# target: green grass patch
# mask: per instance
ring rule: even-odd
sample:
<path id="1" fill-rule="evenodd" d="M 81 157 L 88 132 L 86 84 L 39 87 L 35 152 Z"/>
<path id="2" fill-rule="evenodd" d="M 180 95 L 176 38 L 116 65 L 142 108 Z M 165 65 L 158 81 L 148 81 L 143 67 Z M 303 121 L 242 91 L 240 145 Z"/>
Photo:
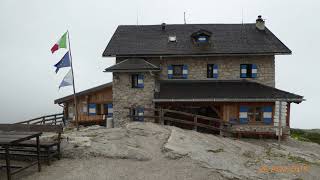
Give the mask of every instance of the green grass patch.
<path id="1" fill-rule="evenodd" d="M 316 130 L 312 130 L 296 129 L 291 129 L 290 132 L 290 136 L 293 138 L 301 141 L 312 142 L 320 144 L 320 131 Z"/>
<path id="2" fill-rule="evenodd" d="M 310 162 L 301 157 L 295 156 L 293 156 L 289 154 L 288 157 L 288 159 L 292 161 L 293 162 L 300 163 L 309 164 Z"/>

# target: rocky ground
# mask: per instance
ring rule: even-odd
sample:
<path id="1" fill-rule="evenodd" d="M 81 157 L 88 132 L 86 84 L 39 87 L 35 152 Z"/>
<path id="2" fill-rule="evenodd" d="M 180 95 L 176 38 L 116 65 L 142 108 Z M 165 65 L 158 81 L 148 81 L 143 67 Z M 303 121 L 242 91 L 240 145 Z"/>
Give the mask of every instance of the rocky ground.
<path id="1" fill-rule="evenodd" d="M 269 140 L 243 139 L 240 140 L 199 133 L 170 126 L 162 126 L 151 123 L 130 123 L 124 128 L 105 129 L 104 127 L 94 126 L 83 128 L 79 131 L 72 129 L 66 129 L 63 138 L 63 159 L 55 162 L 50 166 L 43 166 L 43 171 L 39 173 L 31 170 L 15 175 L 16 179 L 25 179 L 29 180 L 38 179 L 52 180 L 59 179 L 67 180 L 72 179 L 139 179 L 143 180 L 156 179 L 258 179 L 320 179 L 320 145 L 312 143 L 302 142 L 290 139 L 283 143 L 278 150 L 277 140 Z M 44 139 L 52 137 L 48 134 Z"/>

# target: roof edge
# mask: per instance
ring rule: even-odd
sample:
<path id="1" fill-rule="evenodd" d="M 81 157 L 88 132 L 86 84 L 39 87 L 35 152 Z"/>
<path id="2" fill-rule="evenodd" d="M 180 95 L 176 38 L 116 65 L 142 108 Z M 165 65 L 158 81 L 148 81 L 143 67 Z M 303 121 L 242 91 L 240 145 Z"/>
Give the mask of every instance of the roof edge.
<path id="1" fill-rule="evenodd" d="M 303 101 L 305 101 L 305 99 L 301 98 L 302 99 L 298 98 L 212 98 L 186 99 L 155 99 L 157 98 L 153 99 L 153 102 L 269 102 L 284 101 L 289 102 L 300 103 Z"/>
<path id="2" fill-rule="evenodd" d="M 94 92 L 101 90 L 105 88 L 111 87 L 112 86 L 112 82 L 108 82 L 110 83 L 103 84 L 99 86 L 94 87 L 89 89 L 84 90 L 76 93 L 76 96 L 80 96 L 88 94 Z M 67 101 L 72 100 L 74 96 L 73 94 L 69 95 L 68 95 L 58 99 L 54 100 L 54 104 L 60 104 Z"/>
<path id="3" fill-rule="evenodd" d="M 132 70 L 128 69 L 124 70 L 117 69 L 113 70 L 108 70 L 106 69 L 102 72 L 151 72 L 149 71 L 154 72 L 158 72 L 161 70 L 159 69 L 146 69 Z"/>
<path id="4" fill-rule="evenodd" d="M 210 54 L 123 54 L 119 55 L 107 54 L 106 56 L 104 53 L 102 57 L 192 57 L 215 56 L 255 56 L 260 55 L 258 56 L 276 55 L 291 55 L 292 53 L 290 49 L 290 52 L 279 52 L 261 53 L 228 53 Z"/>

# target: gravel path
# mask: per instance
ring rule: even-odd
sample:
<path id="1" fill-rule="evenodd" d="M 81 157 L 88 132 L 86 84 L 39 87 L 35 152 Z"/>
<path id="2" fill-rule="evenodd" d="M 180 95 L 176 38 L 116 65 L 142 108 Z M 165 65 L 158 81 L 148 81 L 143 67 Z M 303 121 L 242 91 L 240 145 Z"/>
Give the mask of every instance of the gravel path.
<path id="1" fill-rule="evenodd" d="M 30 180 L 81 180 L 90 180 L 88 179 L 97 180 L 143 180 L 194 180 L 223 179 L 217 174 L 205 168 L 201 168 L 196 164 L 187 159 L 173 160 L 168 160 L 164 159 L 161 161 L 140 161 L 119 159 L 99 158 L 90 158 L 85 160 L 71 159 L 64 159 L 60 161 L 57 161 L 50 166 L 44 166 L 43 171 L 38 173 L 25 172 L 16 176 L 17 179 Z"/>

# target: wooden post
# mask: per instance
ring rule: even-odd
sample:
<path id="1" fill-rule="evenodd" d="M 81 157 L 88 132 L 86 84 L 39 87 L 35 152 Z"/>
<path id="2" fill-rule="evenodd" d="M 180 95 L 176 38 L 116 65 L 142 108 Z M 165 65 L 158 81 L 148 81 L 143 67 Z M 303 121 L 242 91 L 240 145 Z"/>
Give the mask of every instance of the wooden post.
<path id="1" fill-rule="evenodd" d="M 220 136 L 223 136 L 223 129 L 224 125 L 223 127 L 223 121 L 220 121 L 220 133 L 219 131 Z"/>
<path id="2" fill-rule="evenodd" d="M 42 117 L 42 123 L 44 126 L 45 122 L 45 117 Z"/>
<path id="3" fill-rule="evenodd" d="M 282 124 L 281 119 L 282 108 L 281 105 L 282 107 L 282 103 L 280 100 L 279 102 L 279 113 L 278 128 L 278 148 L 280 149 L 281 135 L 280 136 L 281 130 L 281 122 Z"/>
<path id="4" fill-rule="evenodd" d="M 10 160 L 9 147 L 7 144 L 5 147 L 5 155 L 6 163 L 7 177 L 8 180 L 11 180 L 11 173 Z"/>
<path id="5" fill-rule="evenodd" d="M 160 108 L 159 112 L 160 120 L 160 124 L 163 125 L 164 125 L 164 113 L 162 108 Z"/>
<path id="6" fill-rule="evenodd" d="M 56 113 L 54 116 L 54 123 L 56 126 Z"/>
<path id="7" fill-rule="evenodd" d="M 36 138 L 37 150 L 37 157 L 38 171 L 39 173 L 41 171 L 40 156 L 40 142 L 39 138 L 40 140 L 39 136 L 39 134 Z"/>
<path id="8" fill-rule="evenodd" d="M 132 122 L 133 120 L 133 113 L 132 108 L 129 108 L 129 117 Z"/>
<path id="9" fill-rule="evenodd" d="M 194 130 L 197 131 L 198 131 L 197 126 L 197 116 L 195 114 L 194 119 Z"/>

